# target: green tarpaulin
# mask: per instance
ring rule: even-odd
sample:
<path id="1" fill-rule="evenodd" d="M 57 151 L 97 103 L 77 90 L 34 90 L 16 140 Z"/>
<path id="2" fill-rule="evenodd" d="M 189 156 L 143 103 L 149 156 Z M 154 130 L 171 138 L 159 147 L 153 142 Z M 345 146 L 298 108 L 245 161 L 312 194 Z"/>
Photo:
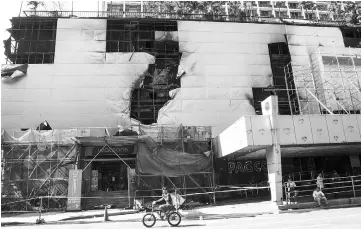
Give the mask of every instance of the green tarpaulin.
<path id="1" fill-rule="evenodd" d="M 155 142 L 149 137 L 141 137 L 138 146 L 137 160 L 136 167 L 137 171 L 141 174 L 163 175 L 166 176 L 173 177 L 196 173 L 208 171 L 211 169 L 211 156 L 208 157 L 204 154 L 190 154 L 166 148 L 166 147 L 159 145 Z"/>

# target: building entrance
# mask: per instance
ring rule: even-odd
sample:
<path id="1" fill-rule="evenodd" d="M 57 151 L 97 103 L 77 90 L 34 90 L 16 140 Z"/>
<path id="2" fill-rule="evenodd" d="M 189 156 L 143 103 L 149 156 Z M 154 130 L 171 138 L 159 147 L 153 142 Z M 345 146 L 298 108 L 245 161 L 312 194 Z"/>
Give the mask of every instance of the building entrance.
<path id="1" fill-rule="evenodd" d="M 92 191 L 119 191 L 128 189 L 128 180 L 127 167 L 124 163 L 120 161 L 116 162 L 104 161 L 97 161 L 92 163 Z M 94 178 L 96 174 L 98 179 Z"/>

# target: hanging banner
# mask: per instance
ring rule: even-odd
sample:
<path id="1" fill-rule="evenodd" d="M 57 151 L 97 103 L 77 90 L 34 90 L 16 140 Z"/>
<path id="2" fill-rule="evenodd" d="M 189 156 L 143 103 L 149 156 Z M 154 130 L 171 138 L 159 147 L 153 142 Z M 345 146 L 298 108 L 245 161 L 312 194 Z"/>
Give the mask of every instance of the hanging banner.
<path id="1" fill-rule="evenodd" d="M 82 170 L 70 170 L 69 173 L 68 193 L 67 211 L 80 211 L 81 209 L 81 197 L 82 177 Z"/>

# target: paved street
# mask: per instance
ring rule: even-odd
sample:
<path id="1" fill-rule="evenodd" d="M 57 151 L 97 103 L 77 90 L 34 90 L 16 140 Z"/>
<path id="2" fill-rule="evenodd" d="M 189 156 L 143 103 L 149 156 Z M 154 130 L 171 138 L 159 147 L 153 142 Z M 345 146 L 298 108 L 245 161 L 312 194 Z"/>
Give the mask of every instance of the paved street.
<path id="1" fill-rule="evenodd" d="M 361 229 L 361 208 L 349 208 L 347 209 L 315 210 L 310 212 L 299 213 L 289 213 L 277 215 L 265 215 L 254 217 L 231 219 L 205 220 L 185 220 L 181 222 L 180 227 L 185 227 L 191 229 L 212 228 L 213 229 L 221 228 L 228 229 L 232 228 L 236 229 L 241 228 L 253 229 L 257 228 L 278 229 L 306 228 L 329 229 L 357 229 Z M 41 227 L 41 229 L 53 229 L 68 228 L 70 227 L 76 229 L 111 229 L 128 228 L 130 229 L 145 228 L 142 224 L 139 218 L 139 222 L 117 222 L 95 223 L 89 222 L 85 224 L 79 224 L 79 222 L 74 224 L 48 225 L 36 226 L 17 226 L 12 228 L 26 229 L 28 228 Z M 152 228 L 159 228 L 170 227 L 165 221 L 157 221 L 156 225 Z M 122 218 L 114 216 L 110 219 L 116 221 Z"/>

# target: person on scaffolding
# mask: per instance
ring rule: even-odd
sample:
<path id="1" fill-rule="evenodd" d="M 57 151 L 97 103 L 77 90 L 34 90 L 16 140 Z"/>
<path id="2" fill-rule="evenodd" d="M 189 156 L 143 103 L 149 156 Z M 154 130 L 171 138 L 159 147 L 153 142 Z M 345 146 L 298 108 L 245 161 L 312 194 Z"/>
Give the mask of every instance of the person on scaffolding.
<path id="1" fill-rule="evenodd" d="M 173 209 L 172 200 L 172 199 L 165 186 L 164 188 L 163 186 L 162 191 L 162 198 L 156 201 L 153 201 L 152 204 L 153 206 L 158 203 L 163 201 L 163 199 L 166 203 L 162 205 L 160 205 L 160 210 L 165 214 L 161 216 L 163 220 L 164 218 L 164 217 L 168 215 L 169 212 Z"/>

